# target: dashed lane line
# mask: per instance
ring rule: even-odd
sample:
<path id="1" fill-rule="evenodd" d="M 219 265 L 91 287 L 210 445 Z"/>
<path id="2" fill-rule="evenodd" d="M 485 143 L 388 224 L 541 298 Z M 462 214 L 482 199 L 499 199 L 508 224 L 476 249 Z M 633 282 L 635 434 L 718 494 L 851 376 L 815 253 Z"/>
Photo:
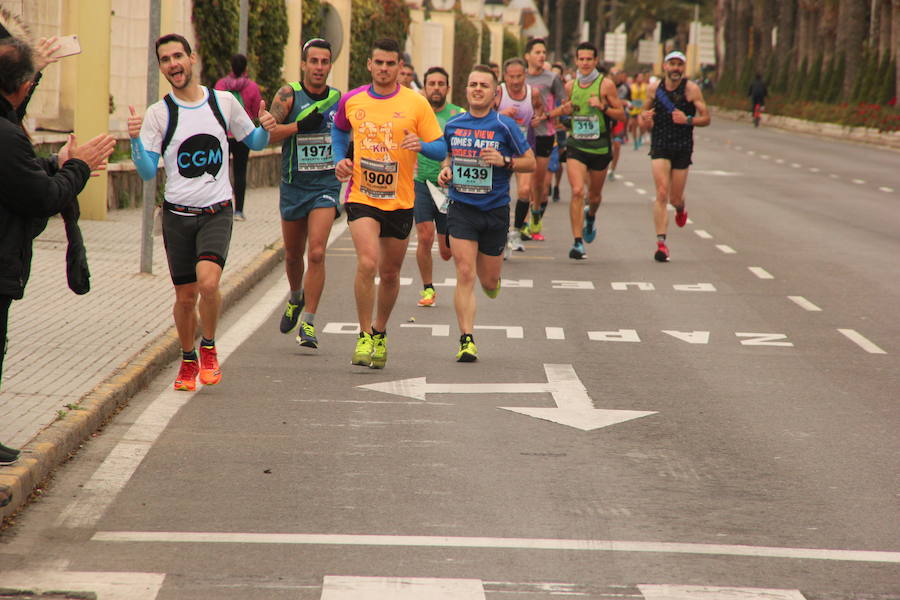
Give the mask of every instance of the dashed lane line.
<path id="1" fill-rule="evenodd" d="M 699 229 L 694 231 L 695 234 L 702 239 L 711 239 L 713 238 L 712 234 L 711 234 L 705 230 Z"/>
<path id="2" fill-rule="evenodd" d="M 855 330 L 851 329 L 840 329 L 839 327 L 838 331 L 865 351 L 872 354 L 886 354 L 886 352 L 874 343 Z"/>
<path id="3" fill-rule="evenodd" d="M 883 187 L 879 187 L 878 189 L 883 192 L 890 193 L 894 192 L 894 189 L 890 187 L 884 186 Z"/>
<path id="4" fill-rule="evenodd" d="M 802 296 L 788 296 L 788 300 L 789 299 L 799 306 L 805 310 L 813 312 L 817 312 L 822 311 L 822 309 Z"/>
<path id="5" fill-rule="evenodd" d="M 760 279 L 774 279 L 774 276 L 764 269 L 763 267 L 752 266 L 747 268 Z"/>
<path id="6" fill-rule="evenodd" d="M 727 254 L 734 254 L 738 253 L 731 247 L 727 245 L 721 244 L 717 245 L 716 244 L 716 248 L 720 250 L 722 253 Z"/>

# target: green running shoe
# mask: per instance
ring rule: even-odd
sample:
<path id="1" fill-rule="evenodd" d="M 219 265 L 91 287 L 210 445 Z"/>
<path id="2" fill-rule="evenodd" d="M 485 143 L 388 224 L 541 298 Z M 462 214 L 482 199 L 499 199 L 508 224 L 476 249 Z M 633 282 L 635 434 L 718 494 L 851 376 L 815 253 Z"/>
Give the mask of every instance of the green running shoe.
<path id="1" fill-rule="evenodd" d="M 457 362 L 475 362 L 477 359 L 477 348 L 471 336 L 465 336 L 460 342 L 460 348 L 456 356 Z"/>
<path id="2" fill-rule="evenodd" d="M 387 355 L 386 340 L 386 334 L 377 334 L 370 337 L 373 342 L 373 349 L 371 355 L 371 361 L 369 365 L 371 369 L 382 369 L 385 367 Z"/>
<path id="3" fill-rule="evenodd" d="M 373 339 L 369 332 L 361 332 L 357 341 L 355 350 L 351 364 L 362 366 L 369 366 L 371 363 L 371 358 L 374 346 Z"/>
<path id="4" fill-rule="evenodd" d="M 318 347 L 318 341 L 315 334 L 315 329 L 313 325 L 302 320 L 300 323 L 300 328 L 296 340 L 300 346 L 315 349 Z"/>
<path id="5" fill-rule="evenodd" d="M 498 283 L 495 289 L 490 289 L 483 287 L 481 288 L 484 292 L 489 298 L 494 299 L 497 297 L 500 291 L 502 280 L 498 279 Z"/>

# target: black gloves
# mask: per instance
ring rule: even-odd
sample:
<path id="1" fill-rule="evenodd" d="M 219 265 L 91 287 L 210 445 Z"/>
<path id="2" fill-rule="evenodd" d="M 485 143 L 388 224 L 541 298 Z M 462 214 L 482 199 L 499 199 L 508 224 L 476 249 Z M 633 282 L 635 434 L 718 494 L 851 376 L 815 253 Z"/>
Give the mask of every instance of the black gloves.
<path id="1" fill-rule="evenodd" d="M 301 134 L 313 133 L 318 132 L 324 120 L 323 115 L 319 112 L 318 108 L 314 108 L 306 117 L 297 122 L 297 131 Z"/>

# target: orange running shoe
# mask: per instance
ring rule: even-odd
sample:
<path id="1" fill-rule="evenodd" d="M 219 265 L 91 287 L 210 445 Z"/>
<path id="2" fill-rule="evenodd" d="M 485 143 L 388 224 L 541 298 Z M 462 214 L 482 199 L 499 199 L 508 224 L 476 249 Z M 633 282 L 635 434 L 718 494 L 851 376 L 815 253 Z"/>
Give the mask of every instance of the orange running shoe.
<path id="1" fill-rule="evenodd" d="M 178 374 L 174 383 L 174 389 L 180 391 L 195 391 L 196 387 L 196 381 L 199 370 L 199 366 L 196 360 L 183 360 Z"/>
<path id="2" fill-rule="evenodd" d="M 200 346 L 200 364 L 199 375 L 201 383 L 205 385 L 216 385 L 221 379 L 221 372 L 217 357 L 217 352 L 215 346 Z"/>

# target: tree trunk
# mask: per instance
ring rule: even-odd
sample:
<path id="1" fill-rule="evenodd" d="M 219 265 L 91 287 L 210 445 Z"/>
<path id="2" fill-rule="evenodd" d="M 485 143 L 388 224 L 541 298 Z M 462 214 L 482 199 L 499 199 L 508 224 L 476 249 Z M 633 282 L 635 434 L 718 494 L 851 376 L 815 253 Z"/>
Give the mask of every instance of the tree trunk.
<path id="1" fill-rule="evenodd" d="M 839 0 L 839 23 L 837 45 L 838 50 L 843 53 L 846 58 L 846 67 L 843 93 L 845 97 L 850 94 L 858 77 L 863 44 L 863 37 L 866 31 L 865 27 L 866 5 L 858 0 Z"/>
<path id="2" fill-rule="evenodd" d="M 555 11 L 554 36 L 554 52 L 553 61 L 562 61 L 563 38 L 563 25 L 564 5 L 566 0 L 556 0 Z"/>
<path id="3" fill-rule="evenodd" d="M 750 56 L 750 30 L 752 25 L 750 0 L 735 0 L 734 21 L 735 27 L 734 31 L 735 47 L 735 67 L 738 72 L 742 70 L 744 64 Z"/>
<path id="4" fill-rule="evenodd" d="M 896 46 L 892 46 L 892 9 L 890 0 L 880 0 L 878 14 L 879 28 L 878 37 L 880 54 L 888 53 L 892 56 L 896 54 Z M 874 12 L 872 17 L 875 18 Z"/>
<path id="5" fill-rule="evenodd" d="M 892 0 L 891 35 L 891 45 L 893 52 L 896 68 L 896 77 L 895 98 L 900 98 L 900 0 Z"/>
<path id="6" fill-rule="evenodd" d="M 821 53 L 823 57 L 823 65 L 828 63 L 836 54 L 835 49 L 835 42 L 837 34 L 838 24 L 838 8 L 836 4 L 826 3 L 822 9 L 819 24 L 819 29 L 816 37 L 818 49 L 817 53 Z"/>
<path id="7" fill-rule="evenodd" d="M 796 54 L 796 50 L 795 46 L 796 42 L 797 10 L 797 0 L 782 0 L 779 5 L 777 42 L 778 66 L 779 72 L 783 72 L 784 69 L 789 66 L 793 67 Z"/>
<path id="8" fill-rule="evenodd" d="M 755 70 L 760 73 L 765 71 L 773 51 L 772 42 L 772 31 L 774 26 L 777 7 L 774 0 L 757 0 L 753 5 L 754 58 Z"/>
<path id="9" fill-rule="evenodd" d="M 593 43 L 598 50 L 602 50 L 603 40 L 603 36 L 607 29 L 606 0 L 597 0 L 594 2 L 589 3 L 589 5 L 594 7 L 594 17 L 592 21 L 594 24 Z"/>

